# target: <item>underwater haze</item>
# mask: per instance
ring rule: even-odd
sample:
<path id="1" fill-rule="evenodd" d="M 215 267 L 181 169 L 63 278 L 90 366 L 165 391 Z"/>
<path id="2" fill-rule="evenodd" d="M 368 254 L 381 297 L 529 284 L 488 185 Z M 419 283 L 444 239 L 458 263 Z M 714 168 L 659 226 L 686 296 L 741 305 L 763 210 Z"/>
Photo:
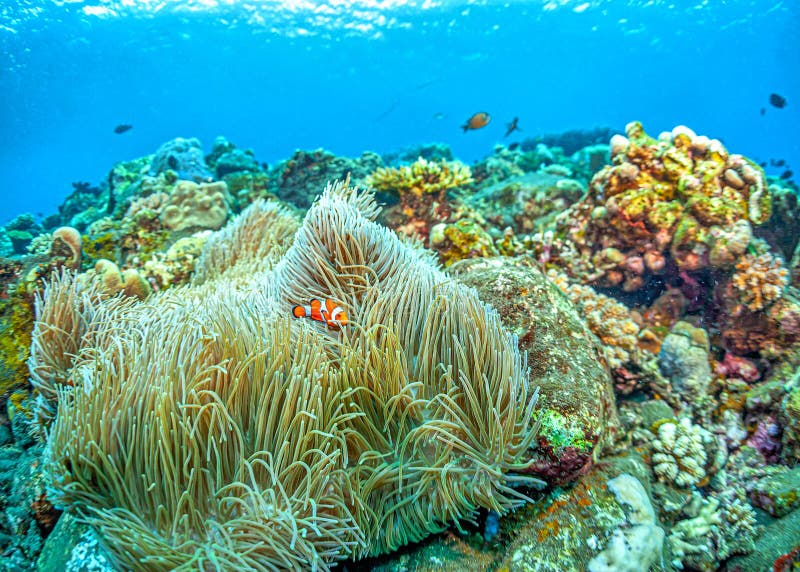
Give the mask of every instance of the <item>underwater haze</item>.
<path id="1" fill-rule="evenodd" d="M 23 211 L 51 214 L 77 181 L 101 183 L 114 163 L 152 153 L 164 142 L 176 137 L 198 137 L 208 152 L 215 137 L 222 134 L 239 147 L 252 148 L 258 161 L 270 163 L 289 157 L 295 149 L 324 148 L 340 155 L 358 155 L 367 149 L 383 153 L 418 143 L 439 142 L 450 145 L 456 158 L 469 162 L 490 154 L 495 144 L 504 142 L 505 124 L 519 117 L 519 138 L 604 125 L 621 132 L 628 121 L 641 120 L 653 134 L 684 124 L 759 162 L 780 159 L 800 170 L 800 36 L 800 6 L 794 1 L 580 1 L 483 2 L 375 0 L 317 2 L 303 1 L 59 1 L 7 0 L 0 8 L 0 48 L 3 54 L 0 81 L 0 167 L 4 196 L 0 218 L 4 223 Z M 477 111 L 489 112 L 493 121 L 484 129 L 464 133 L 460 126 Z M 769 103 L 771 92 L 784 96 L 788 105 L 779 109 Z M 134 126 L 124 134 L 113 131 L 120 123 Z M 768 165 L 768 175 L 785 171 Z"/>

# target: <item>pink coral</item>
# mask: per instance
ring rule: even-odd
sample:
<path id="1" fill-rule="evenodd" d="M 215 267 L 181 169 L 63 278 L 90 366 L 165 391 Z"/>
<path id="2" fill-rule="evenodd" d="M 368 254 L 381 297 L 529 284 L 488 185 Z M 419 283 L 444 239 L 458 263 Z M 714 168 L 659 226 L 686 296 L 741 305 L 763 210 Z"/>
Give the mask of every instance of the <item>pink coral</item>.
<path id="1" fill-rule="evenodd" d="M 778 461 L 781 444 L 781 439 L 782 429 L 772 416 L 767 418 L 759 421 L 755 431 L 752 436 L 748 439 L 747 444 L 759 451 L 768 463 L 773 463 Z"/>
<path id="2" fill-rule="evenodd" d="M 727 351 L 722 361 L 717 364 L 716 369 L 716 373 L 724 376 L 728 378 L 733 378 L 740 379 L 749 383 L 757 381 L 761 376 L 760 372 L 753 362 L 745 358 L 731 354 Z"/>

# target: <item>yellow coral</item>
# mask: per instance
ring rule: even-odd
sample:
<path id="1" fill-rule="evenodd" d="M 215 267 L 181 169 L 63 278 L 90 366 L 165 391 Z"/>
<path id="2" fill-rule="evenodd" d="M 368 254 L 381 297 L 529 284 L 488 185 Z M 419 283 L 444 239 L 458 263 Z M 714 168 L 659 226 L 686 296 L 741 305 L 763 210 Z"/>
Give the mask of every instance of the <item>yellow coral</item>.
<path id="1" fill-rule="evenodd" d="M 767 252 L 756 256 L 748 254 L 736 264 L 736 269 L 731 278 L 731 283 L 740 301 L 752 311 L 758 311 L 764 309 L 782 296 L 784 288 L 789 284 L 789 273 L 783 265 L 782 259 Z"/>
<path id="2" fill-rule="evenodd" d="M 141 273 L 159 289 L 173 287 L 187 282 L 194 270 L 204 245 L 209 237 L 211 231 L 200 231 L 190 236 L 179 239 L 165 252 L 158 252 L 145 262 Z"/>
<path id="3" fill-rule="evenodd" d="M 424 158 L 420 158 L 410 165 L 397 168 L 379 168 L 367 178 L 367 184 L 379 191 L 387 192 L 394 192 L 400 195 L 409 193 L 419 197 L 425 194 L 434 194 L 446 190 L 458 187 L 472 182 L 471 171 L 469 167 L 459 162 L 447 162 L 443 160 L 440 162 L 428 161 Z"/>

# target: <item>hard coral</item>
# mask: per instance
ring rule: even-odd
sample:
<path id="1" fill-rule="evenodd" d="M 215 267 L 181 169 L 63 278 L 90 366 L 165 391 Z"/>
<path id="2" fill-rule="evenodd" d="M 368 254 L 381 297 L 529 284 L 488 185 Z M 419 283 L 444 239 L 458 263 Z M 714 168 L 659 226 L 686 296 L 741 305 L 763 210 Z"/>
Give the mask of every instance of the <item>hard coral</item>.
<path id="1" fill-rule="evenodd" d="M 498 253 L 491 238 L 477 222 L 467 219 L 462 219 L 454 223 L 439 223 L 431 229 L 429 240 L 430 247 L 438 252 L 445 266 L 449 266 L 457 261 L 468 258 L 496 256 Z"/>
<path id="2" fill-rule="evenodd" d="M 269 274 L 260 273 L 235 285 L 219 281 L 160 292 L 141 303 L 130 302 L 104 318 L 93 335 L 85 337 L 72 371 L 75 387 L 63 400 L 49 434 L 47 460 L 57 503 L 79 514 L 103 534 L 119 568 L 169 571 L 178 568 L 329 568 L 337 560 L 389 551 L 455 523 L 473 518 L 479 506 L 502 513 L 524 501 L 512 483 L 534 485 L 535 478 L 508 475 L 526 467 L 526 453 L 536 435 L 535 393 L 527 382 L 525 364 L 513 337 L 505 332 L 495 311 L 480 302 L 475 292 L 444 276 L 424 253 L 373 222 L 378 210 L 372 198 L 339 184 L 327 190 L 308 213 L 290 249 Z M 346 306 L 351 320 L 346 330 L 332 331 L 309 320 L 291 319 L 291 306 L 324 295 Z"/>
<path id="3" fill-rule="evenodd" d="M 410 165 L 393 168 L 379 168 L 369 176 L 367 183 L 378 191 L 396 193 L 401 199 L 413 196 L 419 198 L 425 195 L 432 194 L 441 197 L 443 192 L 470 183 L 472 179 L 469 167 L 458 162 L 435 162 L 420 158 Z"/>
<path id="4" fill-rule="evenodd" d="M 757 256 L 747 255 L 736 264 L 736 269 L 730 280 L 731 290 L 735 297 L 751 311 L 757 311 L 762 310 L 781 297 L 789 281 L 789 274 L 780 258 L 769 253 L 765 253 Z"/>
<path id="5" fill-rule="evenodd" d="M 390 193 L 399 197 L 399 203 L 386 213 L 387 224 L 407 235 L 414 236 L 427 240 L 432 227 L 449 219 L 452 213 L 452 206 L 447 196 L 449 191 L 472 181 L 470 168 L 458 162 L 432 162 L 421 158 L 410 165 L 396 168 L 379 168 L 367 178 L 367 184 L 380 192 Z"/>
<path id="6" fill-rule="evenodd" d="M 592 178 L 586 198 L 577 205 L 562 224 L 567 235 L 583 248 L 593 253 L 602 248 L 614 248 L 622 253 L 622 261 L 632 256 L 668 256 L 681 270 L 696 271 L 708 267 L 714 252 L 714 262 L 732 264 L 736 255 L 721 252 L 726 248 L 739 248 L 740 235 L 747 237 L 749 226 L 763 224 L 770 216 L 770 198 L 763 172 L 757 165 L 739 155 L 729 155 L 720 142 L 696 135 L 686 127 L 677 127 L 657 140 L 648 136 L 637 121 L 626 126 L 627 137 L 616 135 L 611 141 L 612 165 L 605 167 Z M 593 279 L 603 285 L 614 286 L 622 282 L 618 273 L 626 280 L 637 273 L 620 264 L 609 266 Z M 725 238 L 725 232 L 733 224 L 738 230 L 735 240 Z M 644 286 L 646 277 L 631 284 L 631 290 Z M 655 274 L 655 269 L 646 264 L 644 268 Z"/>
<path id="7" fill-rule="evenodd" d="M 713 441 L 712 435 L 700 426 L 692 423 L 690 419 L 684 418 L 677 422 L 669 421 L 660 424 L 656 430 L 656 438 L 652 444 L 654 452 L 652 456 L 653 470 L 659 480 L 674 484 L 680 487 L 687 487 L 698 483 L 706 477 L 707 455 L 707 449 Z"/>
<path id="8" fill-rule="evenodd" d="M 638 350 L 638 335 L 641 328 L 630 318 L 630 311 L 622 304 L 611 298 L 596 292 L 590 287 L 577 284 L 570 284 L 566 276 L 551 269 L 547 274 L 559 287 L 576 306 L 586 321 L 589 328 L 603 343 L 609 367 L 613 370 L 620 368 L 626 364 L 635 360 L 635 355 Z"/>
<path id="9" fill-rule="evenodd" d="M 160 218 L 165 227 L 173 231 L 177 231 L 191 228 L 200 229 L 218 229 L 226 222 L 229 212 L 227 197 L 227 187 L 224 182 L 198 184 L 190 181 L 179 181 L 171 192 L 168 202 L 161 212 Z"/>
<path id="10" fill-rule="evenodd" d="M 297 150 L 290 159 L 279 163 L 270 171 L 270 177 L 273 181 L 272 185 L 278 197 L 306 210 L 313 202 L 328 180 L 350 178 L 355 182 L 363 182 L 370 173 L 383 166 L 383 161 L 380 156 L 373 152 L 364 152 L 360 157 L 354 158 L 340 157 L 322 149 L 311 151 Z"/>

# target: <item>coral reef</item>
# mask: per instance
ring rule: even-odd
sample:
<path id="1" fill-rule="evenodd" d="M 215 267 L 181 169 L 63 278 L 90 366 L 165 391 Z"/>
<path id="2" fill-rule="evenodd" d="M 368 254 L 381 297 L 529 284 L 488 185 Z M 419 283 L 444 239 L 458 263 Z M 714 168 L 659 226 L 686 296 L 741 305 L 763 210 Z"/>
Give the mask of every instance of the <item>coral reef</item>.
<path id="1" fill-rule="evenodd" d="M 531 453 L 535 463 L 527 470 L 551 483 L 566 483 L 586 472 L 603 451 L 609 448 L 619 426 L 609 375 L 603 365 L 603 346 L 597 342 L 574 307 L 528 258 L 500 258 L 465 260 L 449 268 L 450 272 L 460 281 L 476 289 L 480 297 L 497 310 L 505 326 L 518 337 L 520 350 L 527 352 L 530 369 L 530 382 L 539 386 L 542 405 L 541 426 L 536 444 Z"/>
<path id="2" fill-rule="evenodd" d="M 177 231 L 188 229 L 218 229 L 226 222 L 229 212 L 227 197 L 227 187 L 224 182 L 198 184 L 190 181 L 180 181 L 175 185 L 160 215 L 160 219 L 164 226 L 170 230 Z"/>
<path id="3" fill-rule="evenodd" d="M 343 566 L 355 570 L 677 570 L 788 570 L 796 561 L 800 522 L 800 254 L 796 187 L 765 175 L 754 163 L 683 127 L 650 139 L 635 121 L 624 135 L 577 135 L 497 146 L 470 168 L 454 160 L 449 147 L 431 144 L 403 153 L 343 158 L 324 151 L 300 152 L 271 168 L 222 137 L 204 158 L 197 140 L 168 141 L 156 154 L 116 164 L 100 184 L 77 182 L 57 213 L 40 219 L 23 214 L 0 232 L 0 280 L 0 570 L 52 570 L 290 568 Z M 292 308 L 318 300 L 345 310 L 347 325 L 293 318 Z M 316 198 L 324 182 L 350 174 L 355 182 L 372 182 L 378 193 L 357 194 L 344 182 Z"/>
<path id="4" fill-rule="evenodd" d="M 758 311 L 764 309 L 781 297 L 785 288 L 788 284 L 788 272 L 784 267 L 781 259 L 773 256 L 769 253 L 765 253 L 758 256 L 746 255 L 736 263 L 734 272 L 730 280 L 732 298 L 739 301 L 752 311 Z"/>
<path id="5" fill-rule="evenodd" d="M 227 175 L 244 171 L 249 172 L 259 171 L 260 169 L 252 150 L 242 150 L 237 148 L 223 137 L 217 137 L 214 142 L 211 153 L 205 159 L 208 166 L 214 170 L 217 179 L 221 179 Z"/>
<path id="6" fill-rule="evenodd" d="M 643 287 L 651 275 L 658 274 L 665 265 L 661 258 L 668 258 L 679 270 L 696 272 L 709 266 L 711 252 L 726 247 L 715 243 L 725 240 L 725 229 L 733 225 L 761 225 L 769 219 L 771 208 L 770 196 L 761 167 L 739 155 L 729 155 L 719 141 L 696 135 L 686 127 L 677 127 L 657 140 L 648 136 L 638 122 L 632 122 L 626 128 L 627 138 L 616 134 L 611 141 L 612 165 L 605 167 L 592 178 L 586 198 L 577 205 L 569 217 L 564 218 L 563 230 L 589 256 L 596 256 L 600 249 L 614 249 L 619 259 L 590 279 L 604 286 L 618 286 L 624 281 L 629 292 Z M 644 257 L 645 265 L 632 268 L 625 262 L 632 257 Z M 725 260 L 718 255 L 717 263 Z"/>
<path id="7" fill-rule="evenodd" d="M 495 227 L 502 229 L 510 227 L 516 234 L 531 233 L 546 225 L 549 219 L 579 200 L 584 191 L 583 187 L 575 181 L 554 175 L 539 173 L 531 173 L 520 176 L 513 176 L 493 185 L 485 187 L 468 198 L 467 203 L 477 211 L 486 213 L 485 219 Z"/>
<path id="8" fill-rule="evenodd" d="M 703 329 L 697 328 L 686 322 L 679 321 L 673 327 L 662 342 L 659 355 L 659 365 L 663 374 L 671 380 L 673 387 L 680 395 L 690 411 L 696 409 L 701 411 L 709 407 L 709 389 L 712 379 L 712 373 L 709 354 L 710 346 L 707 334 Z"/>
<path id="9" fill-rule="evenodd" d="M 656 437 L 652 443 L 653 451 L 652 459 L 654 472 L 661 481 L 672 483 L 680 487 L 686 487 L 699 483 L 705 479 L 707 475 L 706 470 L 708 462 L 707 450 L 713 441 L 711 434 L 700 426 L 693 424 L 689 418 L 684 417 L 678 422 L 666 421 L 658 425 L 655 431 Z"/>
<path id="10" fill-rule="evenodd" d="M 379 168 L 383 167 L 383 159 L 374 152 L 366 152 L 357 158 L 338 157 L 322 149 L 312 151 L 297 150 L 290 159 L 277 163 L 270 171 L 271 187 L 279 198 L 300 208 L 307 209 L 313 202 L 327 182 L 331 180 L 350 178 L 354 184 L 363 183 L 369 175 Z"/>
<path id="11" fill-rule="evenodd" d="M 212 179 L 212 174 L 206 165 L 200 141 L 195 138 L 186 138 L 178 137 L 161 145 L 152 158 L 150 165 L 150 174 L 156 176 L 169 170 L 175 172 L 179 179 L 196 182 L 205 182 Z"/>
<path id="12" fill-rule="evenodd" d="M 452 223 L 440 223 L 431 228 L 428 242 L 430 247 L 439 253 L 441 259 L 446 267 L 458 261 L 469 258 L 484 258 L 494 256 L 498 253 L 490 236 L 476 221 L 464 218 Z"/>
<path id="13" fill-rule="evenodd" d="M 546 134 L 524 139 L 521 144 L 521 148 L 526 151 L 535 149 L 539 145 L 545 145 L 549 147 L 560 147 L 566 155 L 571 155 L 586 147 L 606 143 L 617 131 L 608 127 L 597 127 L 592 129 L 584 129 L 570 130 L 560 133 Z"/>
<path id="14" fill-rule="evenodd" d="M 704 498 L 696 493 L 692 496 L 692 500 L 683 510 L 685 517 L 672 527 L 668 539 L 673 557 L 673 564 L 677 569 L 706 570 L 710 571 L 717 569 L 716 563 L 725 560 L 735 554 L 746 554 L 754 550 L 756 537 L 760 530 L 756 523 L 756 517 L 752 507 L 744 500 L 742 492 L 731 490 L 721 498 L 714 497 Z"/>
<path id="15" fill-rule="evenodd" d="M 614 379 L 614 387 L 617 393 L 623 395 L 647 387 L 651 391 L 661 393 L 666 383 L 659 372 L 655 356 L 642 341 L 647 332 L 642 330 L 639 324 L 631 318 L 631 313 L 625 305 L 607 296 L 598 293 L 591 287 L 570 282 L 567 276 L 552 269 L 547 272 L 548 278 L 553 281 L 572 302 L 590 330 L 602 343 L 602 358 L 605 365 L 610 369 Z"/>
<path id="16" fill-rule="evenodd" d="M 28 246 L 35 237 L 43 232 L 42 226 L 35 221 L 34 217 L 30 214 L 26 213 L 18 216 L 5 225 L 6 236 L 11 243 L 14 254 L 24 254 Z"/>
<path id="17" fill-rule="evenodd" d="M 448 192 L 470 183 L 472 179 L 469 167 L 457 162 L 448 163 L 444 161 L 437 163 L 420 158 L 410 165 L 393 168 L 379 168 L 367 178 L 366 183 L 378 192 L 394 194 L 400 202 L 386 212 L 385 217 L 388 225 L 409 236 L 415 236 L 427 241 L 433 226 L 451 219 L 452 211 L 451 203 L 447 196 Z"/>
<path id="18" fill-rule="evenodd" d="M 453 161 L 454 157 L 452 151 L 448 145 L 440 143 L 431 143 L 427 144 L 414 145 L 404 148 L 397 152 L 384 154 L 383 158 L 386 165 L 393 166 L 398 166 L 408 163 L 412 163 L 420 158 L 435 162 L 448 161 Z"/>
<path id="19" fill-rule="evenodd" d="M 607 482 L 608 488 L 614 495 L 618 504 L 624 507 L 628 526 L 617 528 L 604 549 L 589 562 L 588 568 L 589 572 L 632 572 L 650 569 L 651 565 L 660 557 L 663 549 L 664 531 L 658 524 L 649 496 L 639 480 L 625 472 Z"/>
<path id="20" fill-rule="evenodd" d="M 772 215 L 767 223 L 756 231 L 757 235 L 765 239 L 775 248 L 777 253 L 786 260 L 790 259 L 800 243 L 800 201 L 796 190 L 780 184 L 770 184 L 768 188 L 771 196 L 772 206 Z"/>
<path id="21" fill-rule="evenodd" d="M 83 336 L 69 373 L 74 389 L 62 389 L 48 439 L 46 461 L 56 504 L 80 515 L 99 530 L 117 565 L 127 569 L 172 569 L 183 566 L 327 568 L 342 557 L 382 553 L 421 538 L 451 522 L 470 521 L 480 506 L 503 514 L 526 499 L 514 486 L 538 484 L 535 478 L 510 474 L 528 466 L 526 454 L 536 435 L 535 397 L 514 337 L 504 332 L 497 314 L 470 289 L 449 280 L 432 265 L 429 256 L 372 222 L 378 211 L 370 195 L 359 195 L 342 184 L 329 188 L 308 213 L 289 250 L 268 275 L 259 274 L 236 285 L 227 280 L 234 267 L 202 286 L 169 289 L 138 303 L 117 297 L 97 304 L 98 319 L 89 321 L 92 336 Z M 290 318 L 291 305 L 322 295 L 345 303 L 352 323 L 341 332 Z M 57 299 L 77 282 L 61 279 L 45 297 Z"/>

